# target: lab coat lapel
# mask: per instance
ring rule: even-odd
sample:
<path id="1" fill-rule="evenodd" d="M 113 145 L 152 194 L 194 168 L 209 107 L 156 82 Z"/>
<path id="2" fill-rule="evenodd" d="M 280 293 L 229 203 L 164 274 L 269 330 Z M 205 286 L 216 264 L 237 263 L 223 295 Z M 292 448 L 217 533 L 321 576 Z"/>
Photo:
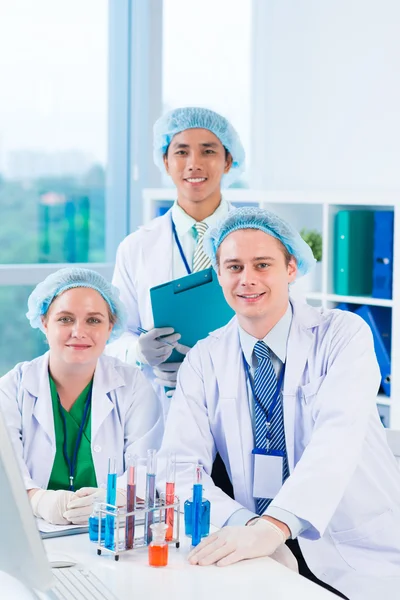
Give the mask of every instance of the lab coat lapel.
<path id="1" fill-rule="evenodd" d="M 54 421 L 50 388 L 48 367 L 49 361 L 49 352 L 48 352 L 31 363 L 25 373 L 21 381 L 21 387 L 30 393 L 36 399 L 33 411 L 33 416 L 36 420 L 47 436 L 52 446 L 55 447 L 55 436 Z"/>
<path id="2" fill-rule="evenodd" d="M 92 443 L 93 443 L 103 423 L 115 408 L 112 392 L 116 389 L 125 385 L 125 381 L 115 367 L 113 361 L 106 360 L 108 357 L 103 355 L 99 357 L 95 372 L 93 381 L 91 419 L 92 419 L 91 431 Z"/>
<path id="3" fill-rule="evenodd" d="M 290 472 L 292 472 L 294 465 L 294 448 L 295 426 L 297 393 L 307 361 L 314 337 L 312 329 L 320 323 L 321 317 L 319 312 L 304 302 L 299 302 L 291 299 L 293 314 L 287 347 L 286 366 L 283 390 L 284 423 L 287 453 Z"/>
<path id="4" fill-rule="evenodd" d="M 252 468 L 251 451 L 253 447 L 253 433 L 248 401 L 246 380 L 236 318 L 234 317 L 223 332 L 222 337 L 219 342 L 210 352 L 218 382 L 219 395 L 218 401 L 221 412 L 221 419 L 224 437 L 226 441 L 227 451 L 235 494 L 235 499 L 244 506 L 252 506 L 253 500 L 251 493 L 251 486 Z"/>
<path id="5" fill-rule="evenodd" d="M 172 231 L 170 210 L 156 224 L 155 220 L 145 227 L 149 234 L 146 238 L 146 247 L 143 251 L 143 261 L 146 271 L 146 277 L 150 288 L 172 280 L 173 246 L 174 243 Z"/>

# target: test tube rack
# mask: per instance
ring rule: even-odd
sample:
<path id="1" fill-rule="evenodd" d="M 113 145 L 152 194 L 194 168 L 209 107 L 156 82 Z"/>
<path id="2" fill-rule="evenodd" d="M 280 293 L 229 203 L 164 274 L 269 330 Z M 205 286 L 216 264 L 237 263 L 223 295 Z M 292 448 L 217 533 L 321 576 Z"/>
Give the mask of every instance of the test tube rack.
<path id="1" fill-rule="evenodd" d="M 121 553 L 128 552 L 148 545 L 146 531 L 139 537 L 134 537 L 133 548 L 126 548 L 125 535 L 121 540 L 121 530 L 125 532 L 126 519 L 129 517 L 135 517 L 135 532 L 138 528 L 145 527 L 145 519 L 146 513 L 154 513 L 154 522 L 165 522 L 168 509 L 174 509 L 174 520 L 173 535 L 171 539 L 167 540 L 167 544 L 174 544 L 177 549 L 180 545 L 180 503 L 179 498 L 175 495 L 173 503 L 167 503 L 163 497 L 156 499 L 156 505 L 153 507 L 148 507 L 142 506 L 129 512 L 125 508 L 121 508 L 105 503 L 99 503 L 99 514 L 100 524 L 102 519 L 109 516 L 114 518 L 114 543 L 113 548 L 106 547 L 105 542 L 101 540 L 101 526 L 99 526 L 99 535 L 97 545 L 97 555 L 102 555 L 103 552 L 113 554 L 115 561 L 118 561 Z"/>

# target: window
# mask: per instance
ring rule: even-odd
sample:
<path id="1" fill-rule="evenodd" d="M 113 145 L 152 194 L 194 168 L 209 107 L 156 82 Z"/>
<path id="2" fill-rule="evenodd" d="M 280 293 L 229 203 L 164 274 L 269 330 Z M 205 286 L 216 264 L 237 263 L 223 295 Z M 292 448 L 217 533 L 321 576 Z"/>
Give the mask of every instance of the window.
<path id="1" fill-rule="evenodd" d="M 19 362 L 31 359 L 47 350 L 43 334 L 31 328 L 25 316 L 28 296 L 35 281 L 40 281 L 52 270 L 51 263 L 76 263 L 101 262 L 105 260 L 105 226 L 108 101 L 108 0 L 3 0 L 0 4 L 0 240 L 0 376 Z"/>
<path id="2" fill-rule="evenodd" d="M 251 64 L 251 0 L 203 0 L 201 4 L 184 0 L 163 0 L 163 106 L 165 111 L 174 108 L 187 105 L 207 107 L 218 112 L 229 119 L 240 135 L 246 151 L 247 172 L 250 161 L 250 86 Z"/>
<path id="3" fill-rule="evenodd" d="M 107 134 L 107 0 L 34 0 L 3 0 L 0 5 L 0 78 L 2 91 L 0 97 L 0 263 L 43 263 L 103 261 L 105 251 L 105 181 Z"/>
<path id="4" fill-rule="evenodd" d="M 0 286 L 0 328 L 2 333 L 0 337 L 0 376 L 4 374 L 15 366 L 16 364 L 25 360 L 29 360 L 45 352 L 47 348 L 44 335 L 41 331 L 32 329 L 25 315 L 27 311 L 27 299 L 33 288 L 32 286 Z"/>

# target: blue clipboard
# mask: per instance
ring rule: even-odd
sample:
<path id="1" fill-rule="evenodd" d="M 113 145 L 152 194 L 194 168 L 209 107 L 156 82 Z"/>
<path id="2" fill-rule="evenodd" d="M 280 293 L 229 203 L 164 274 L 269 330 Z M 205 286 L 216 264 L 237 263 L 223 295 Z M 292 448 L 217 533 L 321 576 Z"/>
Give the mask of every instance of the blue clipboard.
<path id="1" fill-rule="evenodd" d="M 235 314 L 226 301 L 213 268 L 209 268 L 202 271 L 194 273 L 179 279 L 151 288 L 150 293 L 154 323 L 154 327 L 173 327 L 175 331 L 181 334 L 180 343 L 192 347 L 200 340 L 206 337 L 211 332 L 227 324 Z M 184 358 L 182 354 L 174 350 L 166 362 L 182 362 Z"/>

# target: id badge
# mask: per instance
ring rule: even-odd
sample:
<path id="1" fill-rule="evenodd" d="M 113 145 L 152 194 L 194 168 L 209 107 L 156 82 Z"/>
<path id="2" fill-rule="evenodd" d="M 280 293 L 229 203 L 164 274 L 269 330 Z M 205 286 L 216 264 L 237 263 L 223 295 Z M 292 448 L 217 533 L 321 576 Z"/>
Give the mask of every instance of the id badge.
<path id="1" fill-rule="evenodd" d="M 268 455 L 264 449 L 255 448 L 252 452 L 254 456 L 254 468 L 253 491 L 253 497 L 260 498 L 273 499 L 282 487 L 283 465 L 283 453 L 276 451 L 271 451 Z"/>

